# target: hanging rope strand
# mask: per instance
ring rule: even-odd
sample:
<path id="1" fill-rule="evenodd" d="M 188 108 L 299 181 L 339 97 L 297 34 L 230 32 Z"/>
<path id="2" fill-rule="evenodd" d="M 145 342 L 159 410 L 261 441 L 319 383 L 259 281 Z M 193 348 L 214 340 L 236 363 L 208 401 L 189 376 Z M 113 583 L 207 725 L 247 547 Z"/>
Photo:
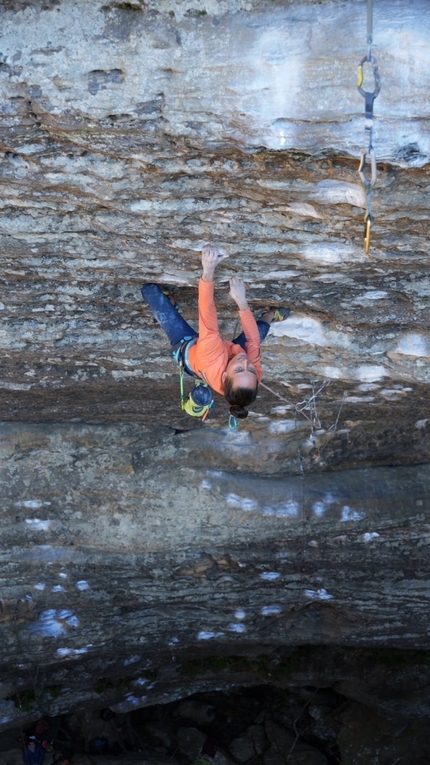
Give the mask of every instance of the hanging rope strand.
<path id="1" fill-rule="evenodd" d="M 380 79 L 376 60 L 372 53 L 373 35 L 373 0 L 367 0 L 367 55 L 362 59 L 358 68 L 358 77 L 357 86 L 360 93 L 365 99 L 365 135 L 367 146 L 362 150 L 358 171 L 363 184 L 366 197 L 366 205 L 364 239 L 365 252 L 368 253 L 370 245 L 370 232 L 374 221 L 372 210 L 372 190 L 377 178 L 377 171 L 376 158 L 373 146 L 373 109 L 374 101 L 380 91 Z M 364 78 L 363 66 L 366 62 L 370 63 L 373 71 L 374 85 L 374 91 L 367 91 L 362 87 Z"/>
<path id="2" fill-rule="evenodd" d="M 373 0 L 367 0 L 367 33 L 368 55 L 369 62 L 371 58 L 371 49 L 373 42 Z"/>

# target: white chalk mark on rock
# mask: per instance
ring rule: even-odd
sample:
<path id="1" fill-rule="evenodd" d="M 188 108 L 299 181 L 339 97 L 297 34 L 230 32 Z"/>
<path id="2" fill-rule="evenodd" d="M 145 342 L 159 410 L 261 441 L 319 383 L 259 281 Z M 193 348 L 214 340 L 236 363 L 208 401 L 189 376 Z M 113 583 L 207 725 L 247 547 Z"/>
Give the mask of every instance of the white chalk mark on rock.
<path id="1" fill-rule="evenodd" d="M 228 625 L 228 629 L 233 632 L 239 633 L 243 633 L 246 631 L 246 627 L 244 624 L 240 623 L 231 623 Z"/>
<path id="2" fill-rule="evenodd" d="M 366 515 L 364 511 L 358 511 L 348 505 L 342 506 L 340 522 L 358 521 L 363 519 Z"/>
<path id="3" fill-rule="evenodd" d="M 333 599 L 334 596 L 328 593 L 323 587 L 317 590 L 305 589 L 304 593 L 307 598 L 323 600 L 328 600 Z"/>
<path id="4" fill-rule="evenodd" d="M 51 520 L 42 520 L 37 518 L 29 519 L 28 518 L 24 521 L 34 530 L 38 530 L 45 531 L 49 530 L 51 524 Z"/>
<path id="5" fill-rule="evenodd" d="M 325 502 L 318 501 L 313 504 L 312 509 L 313 513 L 318 517 L 322 517 L 325 513 L 326 511 L 326 507 L 324 503 Z"/>
<path id="6" fill-rule="evenodd" d="M 223 632 L 200 631 L 197 635 L 197 639 L 200 640 L 208 640 L 219 637 L 223 636 Z"/>
<path id="7" fill-rule="evenodd" d="M 273 605 L 263 606 L 260 611 L 261 615 L 265 616 L 269 616 L 276 615 L 282 612 L 282 607 L 278 605 L 274 604 Z"/>
<path id="8" fill-rule="evenodd" d="M 372 541 L 372 540 L 377 538 L 380 536 L 379 533 L 375 532 L 368 532 L 363 534 L 363 538 L 366 543 Z"/>
<path id="9" fill-rule="evenodd" d="M 87 581 L 83 580 L 79 580 L 78 582 L 77 580 L 75 587 L 80 591 L 84 591 L 88 589 L 89 589 L 90 586 Z"/>

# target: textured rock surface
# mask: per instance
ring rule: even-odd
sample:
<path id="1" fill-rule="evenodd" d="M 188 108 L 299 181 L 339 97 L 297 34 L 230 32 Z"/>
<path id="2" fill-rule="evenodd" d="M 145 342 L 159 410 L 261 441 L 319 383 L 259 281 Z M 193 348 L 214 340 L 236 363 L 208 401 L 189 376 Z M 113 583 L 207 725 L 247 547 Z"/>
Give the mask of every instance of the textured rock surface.
<path id="1" fill-rule="evenodd" d="M 2 654 L 2 694 L 7 698 L 30 687 L 31 703 L 7 710 L 1 720 L 6 725 L 32 712 L 59 713 L 80 702 L 95 706 L 119 704 L 118 711 L 174 698 L 206 688 L 207 677 L 191 679 L 182 662 L 201 657 L 270 654 L 280 647 L 315 644 L 428 648 L 428 544 L 430 517 L 428 466 L 363 469 L 280 478 L 246 475 L 199 467 L 189 433 L 165 438 L 161 462 L 155 464 L 154 434 L 136 426 L 35 425 L 10 424 L 2 427 L 3 498 L 1 608 Z M 244 441 L 233 434 L 230 443 L 241 451 Z M 235 680 L 229 673 L 216 686 L 227 687 Z M 149 455 L 147 464 L 141 464 L 141 453 Z M 248 682 L 257 681 L 250 667 Z"/>
<path id="2" fill-rule="evenodd" d="M 286 324 L 267 341 L 264 358 L 267 382 L 290 383 L 295 403 L 303 396 L 295 387 L 312 379 L 333 381 L 334 419 L 344 390 L 348 391 L 350 419 L 404 420 L 415 408 L 426 407 L 430 342 L 428 331 L 428 134 L 422 127 L 429 115 L 427 89 L 430 26 L 423 1 L 409 3 L 380 2 L 375 13 L 375 48 L 384 87 L 376 102 L 375 145 L 380 171 L 374 196 L 375 228 L 370 258 L 362 250 L 363 193 L 356 169 L 364 137 L 363 100 L 354 86 L 354 70 L 365 49 L 365 15 L 361 3 L 283 4 L 273 2 L 118 4 L 87 3 L 5 4 L 2 8 L 0 84 L 2 93 L 1 148 L 2 320 L 0 339 L 4 353 L 1 377 L 0 416 L 6 419 L 171 419 L 177 416 L 177 382 L 164 339 L 141 302 L 139 284 L 147 278 L 178 285 L 178 299 L 188 319 L 195 318 L 195 289 L 200 260 L 192 248 L 208 238 L 222 243 L 232 256 L 220 273 L 219 303 L 223 331 L 231 337 L 236 319 L 224 285 L 231 273 L 244 272 L 255 310 L 273 301 L 288 302 L 295 310 Z M 274 397 L 263 392 L 257 411 L 269 414 Z M 408 421 L 408 439 L 416 432 Z"/>
<path id="3" fill-rule="evenodd" d="M 428 647 L 428 464 L 430 460 L 428 277 L 428 85 L 430 25 L 426 2 L 377 2 L 374 36 L 383 89 L 376 102 L 375 143 L 379 172 L 374 194 L 375 225 L 368 257 L 361 246 L 365 197 L 356 171 L 364 136 L 363 100 L 355 88 L 354 69 L 366 51 L 365 10 L 361 2 L 277 2 L 258 0 L 182 2 L 9 2 L 0 6 L 0 187 L 1 191 L 0 400 L 2 466 L 1 695 L 6 701 L 0 724 L 7 727 L 47 709 L 57 713 L 79 705 L 123 704 L 128 661 L 149 674 L 139 695 L 127 685 L 128 705 L 148 704 L 204 689 L 211 680 L 192 681 L 174 668 L 192 656 L 250 654 L 309 643 Z M 178 378 L 162 334 L 139 297 L 142 280 L 170 283 L 187 320 L 195 318 L 200 243 L 209 239 L 223 245 L 231 256 L 219 271 L 216 294 L 223 334 L 232 338 L 236 320 L 227 292 L 228 277 L 243 272 L 254 311 L 278 301 L 294 308 L 288 320 L 272 330 L 264 346 L 265 385 L 250 416 L 237 433 L 229 433 L 221 399 L 203 428 L 179 412 Z M 59 695 L 34 693 L 35 678 L 44 676 L 42 688 L 62 687 Z"/>

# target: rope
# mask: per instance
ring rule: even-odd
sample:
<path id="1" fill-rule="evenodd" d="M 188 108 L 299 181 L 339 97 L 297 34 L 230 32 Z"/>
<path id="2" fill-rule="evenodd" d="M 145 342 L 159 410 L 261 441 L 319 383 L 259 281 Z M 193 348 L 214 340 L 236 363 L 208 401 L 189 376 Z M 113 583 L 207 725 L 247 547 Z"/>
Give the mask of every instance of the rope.
<path id="1" fill-rule="evenodd" d="M 180 392 L 181 408 L 184 409 L 185 400 L 184 391 L 184 376 L 183 367 L 182 363 L 179 364 L 180 386 Z"/>
<path id="2" fill-rule="evenodd" d="M 373 0 L 367 0 L 367 33 L 368 55 L 368 60 L 370 60 L 371 52 L 371 48 L 373 41 Z"/>
<path id="3" fill-rule="evenodd" d="M 373 107 L 374 101 L 380 91 L 381 84 L 376 59 L 372 54 L 373 32 L 373 0 L 367 0 L 367 54 L 361 61 L 358 68 L 358 74 L 357 87 L 360 93 L 365 99 L 365 136 L 368 145 L 362 151 L 358 171 L 363 184 L 366 197 L 366 210 L 364 220 L 364 243 L 365 253 L 369 253 L 371 228 L 374 222 L 372 210 L 372 190 L 377 178 L 376 158 L 373 145 Z M 366 62 L 371 63 L 374 81 L 374 91 L 367 91 L 362 87 L 364 78 L 363 66 Z"/>

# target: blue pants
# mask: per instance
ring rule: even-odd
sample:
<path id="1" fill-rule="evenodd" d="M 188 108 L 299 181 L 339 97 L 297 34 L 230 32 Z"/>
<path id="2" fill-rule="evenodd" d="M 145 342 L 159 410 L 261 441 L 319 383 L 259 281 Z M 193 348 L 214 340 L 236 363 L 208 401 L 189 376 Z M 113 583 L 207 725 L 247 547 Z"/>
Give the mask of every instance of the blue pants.
<path id="1" fill-rule="evenodd" d="M 157 283 L 145 283 L 141 290 L 143 298 L 149 305 L 155 317 L 167 336 L 172 346 L 174 346 L 186 339 L 191 339 L 199 334 L 182 317 L 176 307 L 172 305 L 167 295 L 163 293 L 162 289 Z M 269 323 L 259 319 L 257 322 L 261 343 L 264 340 L 270 327 Z M 232 341 L 241 346 L 245 351 L 246 339 L 245 335 L 243 332 Z"/>

